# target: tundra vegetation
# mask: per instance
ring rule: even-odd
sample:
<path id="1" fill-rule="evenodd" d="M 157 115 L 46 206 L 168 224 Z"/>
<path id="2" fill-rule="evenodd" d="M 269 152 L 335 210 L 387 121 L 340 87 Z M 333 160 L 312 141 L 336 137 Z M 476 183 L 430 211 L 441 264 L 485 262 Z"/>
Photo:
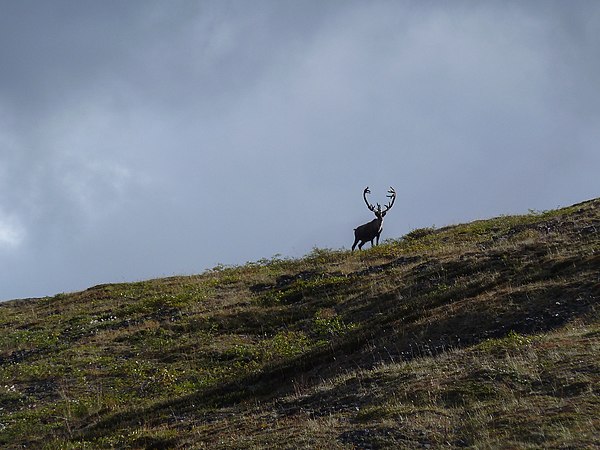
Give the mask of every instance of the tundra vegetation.
<path id="1" fill-rule="evenodd" d="M 440 228 L 421 229 L 361 252 L 317 249 L 302 259 L 276 257 L 235 267 L 219 266 L 200 275 L 96 286 L 85 291 L 0 304 L 0 448 L 94 449 L 101 448 L 295 449 L 410 448 L 596 448 L 600 446 L 600 198 L 558 210 L 503 217 Z"/>

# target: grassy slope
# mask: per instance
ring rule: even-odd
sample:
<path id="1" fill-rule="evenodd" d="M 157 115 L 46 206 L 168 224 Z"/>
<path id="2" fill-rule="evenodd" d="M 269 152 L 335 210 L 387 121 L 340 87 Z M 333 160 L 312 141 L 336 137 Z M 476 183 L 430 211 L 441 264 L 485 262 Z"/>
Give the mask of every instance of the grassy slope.
<path id="1" fill-rule="evenodd" d="M 0 304 L 0 446 L 63 448 L 311 448 L 520 447 L 594 447 L 600 445 L 600 316 L 597 311 L 600 294 L 600 203 L 599 199 L 555 211 L 487 220 L 435 230 L 417 230 L 399 240 L 362 252 L 316 250 L 301 260 L 271 259 L 236 267 L 219 267 L 200 275 L 94 287 L 83 292 Z"/>

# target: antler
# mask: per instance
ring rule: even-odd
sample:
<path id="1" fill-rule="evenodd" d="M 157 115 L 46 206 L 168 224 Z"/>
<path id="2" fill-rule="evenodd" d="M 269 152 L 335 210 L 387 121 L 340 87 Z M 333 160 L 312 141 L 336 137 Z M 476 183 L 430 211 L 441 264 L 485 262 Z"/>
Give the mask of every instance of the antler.
<path id="1" fill-rule="evenodd" d="M 368 201 L 366 195 L 371 193 L 370 192 L 368 185 L 364 190 L 363 193 L 363 197 L 366 204 L 369 209 L 369 210 L 374 211 L 375 209 L 375 207 L 371 204 Z"/>
<path id="2" fill-rule="evenodd" d="M 385 204 L 386 209 L 383 211 L 387 212 L 390 208 L 391 209 L 395 201 L 396 197 L 396 193 L 392 186 L 389 188 L 387 197 L 391 199 L 391 200 L 386 206 Z"/>

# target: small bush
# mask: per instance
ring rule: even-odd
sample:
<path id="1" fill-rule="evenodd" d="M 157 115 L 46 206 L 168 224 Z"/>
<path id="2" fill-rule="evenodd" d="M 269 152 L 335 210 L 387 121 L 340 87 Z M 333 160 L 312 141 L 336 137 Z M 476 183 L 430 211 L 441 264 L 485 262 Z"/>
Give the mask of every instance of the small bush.
<path id="1" fill-rule="evenodd" d="M 324 336 L 335 336 L 343 334 L 355 327 L 355 324 L 346 324 L 340 316 L 331 308 L 319 310 L 315 315 L 313 323 L 313 330 L 317 335 Z"/>
<path id="2" fill-rule="evenodd" d="M 495 353 L 506 353 L 521 350 L 526 347 L 530 346 L 532 342 L 532 338 L 520 334 L 514 331 L 510 331 L 506 337 L 497 339 L 489 339 L 479 344 L 478 348 L 486 352 Z"/>

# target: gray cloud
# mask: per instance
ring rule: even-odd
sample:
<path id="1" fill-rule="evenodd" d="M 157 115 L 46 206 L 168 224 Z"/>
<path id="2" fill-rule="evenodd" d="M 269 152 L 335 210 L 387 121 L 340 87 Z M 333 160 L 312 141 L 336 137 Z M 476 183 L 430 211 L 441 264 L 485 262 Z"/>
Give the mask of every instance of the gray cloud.
<path id="1" fill-rule="evenodd" d="M 370 219 L 359 195 L 366 184 L 372 187 L 374 201 L 383 201 L 388 185 L 396 187 L 400 197 L 386 221 L 386 237 L 397 237 L 415 227 L 446 224 L 499 214 L 551 208 L 598 196 L 595 168 L 599 167 L 600 65 L 595 53 L 599 47 L 600 6 L 595 2 L 487 2 L 307 2 L 25 2 L 5 2 L 0 20 L 0 56 L 4 63 L 0 75 L 0 259 L 2 267 L 0 298 L 48 295 L 101 283 L 201 271 L 218 263 L 240 263 L 278 253 L 298 257 L 314 247 L 350 247 L 353 227 Z"/>

